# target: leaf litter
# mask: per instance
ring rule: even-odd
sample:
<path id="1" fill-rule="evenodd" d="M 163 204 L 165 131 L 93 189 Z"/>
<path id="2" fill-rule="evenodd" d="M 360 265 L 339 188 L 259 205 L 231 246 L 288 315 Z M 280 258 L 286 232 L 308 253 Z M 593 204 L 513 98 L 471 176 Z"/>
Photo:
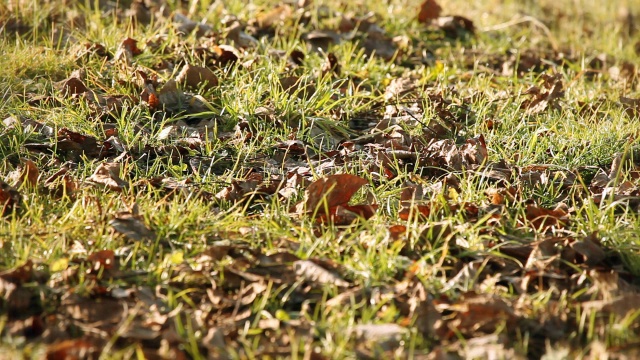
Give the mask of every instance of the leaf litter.
<path id="1" fill-rule="evenodd" d="M 150 358 L 191 358 L 196 351 L 212 358 L 288 357 L 297 351 L 311 358 L 332 358 L 319 347 L 327 330 L 323 318 L 354 313 L 355 322 L 342 329 L 356 355 L 363 358 L 406 357 L 408 340 L 416 334 L 429 343 L 426 358 L 540 358 L 550 345 L 580 349 L 589 342 L 581 331 L 588 320 L 593 331 L 606 332 L 611 318 L 626 325 L 630 338 L 637 335 L 638 271 L 628 267 L 623 254 L 597 231 L 587 233 L 576 228 L 582 215 L 574 208 L 584 203 L 619 211 L 639 210 L 638 163 L 634 148 L 615 154 L 591 176 L 588 168 L 565 169 L 549 164 L 523 164 L 503 157 L 489 133 L 501 124 L 487 119 L 486 132 L 471 133 L 477 115 L 473 101 L 454 85 L 442 87 L 415 74 L 416 63 L 438 68 L 439 45 L 469 47 L 462 61 L 470 68 L 492 75 L 495 81 L 535 74 L 536 82 L 523 91 L 492 99 L 502 106 L 514 106 L 528 122 L 569 109 L 572 82 L 563 74 L 580 56 L 553 48 L 513 50 L 498 54 L 477 54 L 471 45 L 479 30 L 473 20 L 461 15 L 447 15 L 436 1 L 426 0 L 416 10 L 415 26 L 431 40 L 431 46 L 418 37 L 389 33 L 375 14 L 343 14 L 328 8 L 313 8 L 306 1 L 266 8 L 248 22 L 229 14 L 216 25 L 197 18 L 194 11 L 169 13 L 163 1 L 132 1 L 130 9 L 97 4 L 121 19 L 132 19 L 137 27 L 158 22 L 169 26 L 149 42 L 127 37 L 112 51 L 100 43 L 83 43 L 74 50 L 77 64 L 102 61 L 102 74 L 80 67 L 45 93 L 31 96 L 30 105 L 50 104 L 56 112 L 67 106 L 85 109 L 94 127 L 57 126 L 35 117 L 9 115 L 1 124 L 2 138 L 27 136 L 19 156 L 8 156 L 4 166 L 13 171 L 0 181 L 0 203 L 4 220 L 30 216 L 31 195 L 87 201 L 89 190 L 134 198 L 133 207 L 86 221 L 93 227 L 105 226 L 101 236 L 118 242 L 113 249 L 104 248 L 103 238 L 76 239 L 68 253 L 52 263 L 34 258 L 0 271 L 0 305 L 7 322 L 1 333 L 44 346 L 47 359 L 94 358 L 104 351 L 134 347 Z M 292 236 L 305 225 L 317 240 L 332 230 L 340 240 L 338 259 L 361 256 L 353 246 L 388 256 L 392 248 L 406 264 L 396 263 L 385 282 L 325 254 L 321 258 L 294 239 L 276 239 L 269 250 L 246 239 L 266 235 L 252 227 L 202 236 L 206 249 L 195 252 L 168 237 L 139 210 L 134 197 L 158 191 L 166 202 L 194 199 L 210 203 L 215 210 L 242 207 L 244 217 L 262 216 L 269 201 L 287 203 Z M 293 103 L 312 102 L 330 88 L 327 99 L 338 104 L 344 94 L 359 93 L 374 100 L 356 113 L 335 106 L 330 113 L 310 109 L 303 119 L 272 104 L 266 91 L 253 113 L 231 115 L 220 103 L 232 75 L 251 74 L 268 62 L 266 54 L 282 61 L 282 73 L 271 74 L 277 92 Z M 593 81 L 602 76 L 628 90 L 638 79 L 634 64 L 597 55 L 583 75 Z M 367 75 L 351 68 L 337 49 L 351 45 L 365 56 L 403 70 L 390 72 L 385 86 L 365 80 Z M 158 245 L 160 261 L 146 270 L 132 270 L 127 266 L 140 244 Z M 385 244 L 359 243 L 350 231 L 375 232 L 369 225 L 382 218 Z M 617 105 L 631 119 L 638 119 L 638 99 L 621 94 L 614 103 L 603 99 L 601 106 Z M 301 48 L 264 50 L 265 44 L 285 34 L 296 38 Z M 141 176 L 130 168 L 148 168 L 153 161 L 168 170 L 156 176 Z M 478 198 L 462 198 L 469 179 L 482 179 Z M 290 135 L 269 140 L 261 134 L 260 121 Z M 256 142 L 269 143 L 250 157 L 239 154 L 236 147 Z M 554 199 L 535 199 L 533 194 L 543 188 L 554 188 Z M 11 19 L 3 28 L 22 33 L 22 20 Z M 471 228 L 479 234 L 474 245 L 462 234 Z M 526 334 L 528 345 L 519 349 L 516 334 Z M 606 349 L 623 353 L 631 340 Z M 390 191 L 387 199 L 377 199 L 372 190 Z M 144 281 L 149 272 L 159 276 L 152 286 Z M 219 130 L 231 121 L 236 124 L 235 132 Z M 175 30 L 176 41 L 169 43 L 167 29 Z M 196 337 L 185 336 L 184 325 L 188 324 Z M 551 128 L 531 136 L 550 137 Z M 544 304 L 532 295 L 545 294 Z M 0 249 L 11 243 L 0 239 Z M 374 306 L 369 314 L 362 304 Z"/>

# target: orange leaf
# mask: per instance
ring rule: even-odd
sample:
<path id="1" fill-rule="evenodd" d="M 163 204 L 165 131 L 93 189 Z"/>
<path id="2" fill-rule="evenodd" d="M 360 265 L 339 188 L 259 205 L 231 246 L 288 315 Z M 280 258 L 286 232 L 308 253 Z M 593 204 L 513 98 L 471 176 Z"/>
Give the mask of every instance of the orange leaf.
<path id="1" fill-rule="evenodd" d="M 411 213 L 414 216 L 420 215 L 421 218 L 425 219 L 430 215 L 431 211 L 431 205 L 413 204 L 410 202 L 403 202 L 398 215 L 401 220 L 409 220 Z"/>
<path id="2" fill-rule="evenodd" d="M 388 232 L 389 230 L 390 235 L 393 240 L 398 240 L 402 235 L 406 233 L 407 229 L 407 227 L 403 225 L 394 225 L 390 227 L 389 226 Z"/>
<path id="3" fill-rule="evenodd" d="M 422 23 L 427 23 L 439 17 L 442 9 L 435 0 L 426 0 L 420 5 L 420 10 L 418 16 L 418 21 Z"/>
<path id="4" fill-rule="evenodd" d="M 341 205 L 329 208 L 327 214 L 323 211 L 318 214 L 316 220 L 319 223 L 325 223 L 330 221 L 337 225 L 348 225 L 354 222 L 360 218 L 368 219 L 372 217 L 377 209 L 378 205 L 370 205 L 362 204 L 360 205 Z"/>
<path id="5" fill-rule="evenodd" d="M 101 268 L 103 268 L 107 270 L 113 268 L 115 261 L 115 256 L 114 251 L 110 250 L 103 250 L 91 254 L 87 259 L 88 261 L 93 262 L 93 269 L 97 271 Z"/>
<path id="6" fill-rule="evenodd" d="M 532 227 L 536 229 L 547 229 L 554 226 L 563 227 L 568 222 L 567 212 L 560 208 L 554 209 L 547 209 L 529 204 L 526 209 L 526 219 L 530 222 Z"/>
<path id="7" fill-rule="evenodd" d="M 361 187 L 367 183 L 367 180 L 357 176 L 348 174 L 337 174 L 320 179 L 310 184 L 306 191 L 306 207 L 307 211 L 314 211 L 322 204 L 326 201 L 327 209 L 341 205 L 347 205 L 351 198 Z"/>
<path id="8" fill-rule="evenodd" d="M 32 187 L 37 185 L 39 176 L 39 171 L 37 167 L 33 161 L 27 159 L 23 161 L 22 167 L 22 171 L 20 175 L 20 183 Z"/>

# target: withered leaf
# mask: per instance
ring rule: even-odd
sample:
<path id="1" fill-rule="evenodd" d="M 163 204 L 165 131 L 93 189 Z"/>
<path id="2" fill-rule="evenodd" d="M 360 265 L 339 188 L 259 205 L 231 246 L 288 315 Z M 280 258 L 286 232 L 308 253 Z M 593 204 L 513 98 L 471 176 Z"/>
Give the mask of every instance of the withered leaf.
<path id="1" fill-rule="evenodd" d="M 0 275 L 0 279 L 5 280 L 18 285 L 31 281 L 33 276 L 33 263 L 31 260 L 27 260 L 26 263 L 14 269 L 1 272 Z"/>
<path id="2" fill-rule="evenodd" d="M 177 32 L 183 35 L 187 35 L 196 30 L 196 36 L 202 36 L 213 30 L 212 26 L 207 24 L 195 21 L 182 14 L 179 12 L 175 12 L 173 18 L 174 25 L 176 28 Z"/>
<path id="3" fill-rule="evenodd" d="M 7 183 L 1 180 L 0 181 L 0 206 L 2 209 L 2 216 L 7 216 L 20 207 L 22 201 L 22 197 L 19 192 Z"/>
<path id="4" fill-rule="evenodd" d="M 456 15 L 452 16 L 441 17 L 436 20 L 437 24 L 440 29 L 444 31 L 447 36 L 454 38 L 458 38 L 466 32 L 470 34 L 474 34 L 475 28 L 473 21 L 465 17 Z"/>
<path id="5" fill-rule="evenodd" d="M 19 169 L 18 168 L 19 173 L 19 177 L 18 181 L 16 185 L 18 188 L 23 185 L 30 187 L 34 187 L 38 184 L 39 174 L 39 170 L 33 161 L 27 159 L 23 159 L 22 163 Z"/>
<path id="6" fill-rule="evenodd" d="M 449 324 L 451 326 L 464 334 L 470 335 L 477 331 L 484 332 L 492 332 L 505 321 L 508 329 L 515 324 L 518 318 L 511 306 L 499 297 L 494 295 L 486 294 L 478 294 L 471 292 L 466 294 L 456 303 L 443 308 L 457 312 L 455 319 Z"/>
<path id="7" fill-rule="evenodd" d="M 227 29 L 227 39 L 233 42 L 237 47 L 242 48 L 247 48 L 252 47 L 257 45 L 258 40 L 244 31 L 243 27 L 240 22 L 236 21 Z"/>
<path id="8" fill-rule="evenodd" d="M 120 163 L 101 163 L 96 169 L 94 173 L 86 180 L 92 183 L 103 186 L 111 190 L 116 191 L 121 191 L 129 187 L 129 183 L 120 178 Z"/>
<path id="9" fill-rule="evenodd" d="M 218 80 L 215 74 L 209 68 L 197 66 L 186 64 L 179 73 L 176 78 L 176 82 L 183 84 L 188 88 L 193 90 L 197 90 L 200 86 L 204 86 L 206 90 L 210 89 L 218 85 Z"/>
<path id="10" fill-rule="evenodd" d="M 154 240 L 156 236 L 155 232 L 147 227 L 143 221 L 142 216 L 128 212 L 121 212 L 112 220 L 109 223 L 115 230 L 131 240 L 138 241 L 145 240 Z"/>
<path id="11" fill-rule="evenodd" d="M 159 103 L 171 109 L 177 109 L 185 103 L 185 95 L 178 89 L 177 82 L 172 79 L 167 81 L 157 93 Z"/>
<path id="12" fill-rule="evenodd" d="M 293 267 L 296 275 L 310 282 L 315 283 L 329 285 L 334 285 L 340 287 L 348 287 L 350 284 L 339 276 L 333 272 L 332 272 L 309 260 L 298 260 L 293 263 Z"/>
<path id="13" fill-rule="evenodd" d="M 89 90 L 86 86 L 82 80 L 76 77 L 71 77 L 67 79 L 60 82 L 56 83 L 56 87 L 59 89 L 61 94 L 65 97 L 71 97 L 74 95 L 78 95 L 86 92 Z"/>
<path id="14" fill-rule="evenodd" d="M 374 216 L 378 206 L 374 204 L 370 205 L 364 204 L 358 205 L 339 205 L 330 209 L 329 212 L 329 219 L 333 221 L 337 225 L 347 225 L 352 223 L 360 218 L 367 220 Z M 323 214 L 319 214 L 322 215 L 317 219 L 324 222 Z"/>
<path id="15" fill-rule="evenodd" d="M 324 65 L 323 63 L 322 72 L 324 74 L 330 74 L 337 77 L 341 76 L 341 67 L 337 58 L 335 54 L 333 53 L 328 53 Z"/>
<path id="16" fill-rule="evenodd" d="M 599 243 L 597 243 L 593 237 L 590 236 L 582 240 L 571 243 L 571 248 L 577 253 L 583 256 L 585 260 L 585 264 L 589 266 L 593 266 L 599 264 L 606 258 L 606 254 Z"/>
<path id="17" fill-rule="evenodd" d="M 366 55 L 374 55 L 379 57 L 387 61 L 391 61 L 395 57 L 398 50 L 397 46 L 392 39 L 386 36 L 382 33 L 377 32 L 373 32 L 368 34 L 362 45 L 364 47 Z"/>
<path id="18" fill-rule="evenodd" d="M 99 351 L 98 347 L 93 345 L 91 341 L 83 339 L 74 339 L 70 340 L 66 340 L 60 341 L 48 346 L 46 350 L 46 360 L 58 360 L 79 359 L 92 358 L 98 355 Z"/>
<path id="19" fill-rule="evenodd" d="M 214 46 L 213 50 L 217 56 L 217 61 L 218 65 L 222 68 L 226 67 L 228 65 L 233 65 L 239 60 L 241 56 L 239 51 L 234 47 L 230 45 L 217 45 L 219 46 Z"/>
<path id="20" fill-rule="evenodd" d="M 428 23 L 433 20 L 438 18 L 440 16 L 442 9 L 440 5 L 434 0 L 425 0 L 420 6 L 418 17 L 418 21 L 422 23 Z"/>
<path id="21" fill-rule="evenodd" d="M 88 135 L 84 135 L 66 128 L 62 128 L 58 131 L 57 138 L 57 151 L 71 156 L 77 158 L 84 154 L 90 157 L 98 157 L 103 149 L 98 143 L 98 140 L 94 137 Z"/>
<path id="22" fill-rule="evenodd" d="M 103 250 L 92 253 L 88 256 L 87 260 L 92 263 L 92 270 L 97 272 L 101 269 L 109 270 L 114 267 L 115 261 L 115 254 L 113 250 Z"/>
<path id="23" fill-rule="evenodd" d="M 555 209 L 546 209 L 529 203 L 526 208 L 526 218 L 530 223 L 533 228 L 545 230 L 552 227 L 564 227 L 568 221 L 568 214 L 563 208 L 559 207 Z"/>
<path id="24" fill-rule="evenodd" d="M 258 15 L 257 19 L 258 25 L 262 28 L 268 28 L 274 26 L 274 25 L 287 19 L 293 12 L 292 8 L 288 5 L 284 4 L 281 4 L 269 11 Z"/>
<path id="25" fill-rule="evenodd" d="M 142 53 L 142 52 L 137 46 L 137 40 L 130 38 L 126 38 L 121 42 L 117 51 L 115 55 L 115 60 L 120 60 L 125 61 L 126 64 L 130 65 L 134 57 Z"/>
<path id="26" fill-rule="evenodd" d="M 335 174 L 318 180 L 309 185 L 305 194 L 305 206 L 307 211 L 317 211 L 321 205 L 325 204 L 329 208 L 341 205 L 348 205 L 351 198 L 361 187 L 368 183 L 368 181 L 358 176 L 347 174 Z"/>
<path id="27" fill-rule="evenodd" d="M 78 187 L 78 184 L 72 176 L 68 174 L 69 169 L 69 165 L 65 164 L 59 170 L 44 181 L 44 184 L 52 196 L 59 198 L 63 196 L 73 196 Z"/>
<path id="28" fill-rule="evenodd" d="M 532 115 L 540 113 L 546 110 L 550 107 L 556 109 L 560 109 L 558 102 L 564 95 L 564 86 L 562 78 L 562 74 L 558 74 L 550 75 L 544 74 L 541 76 L 543 82 L 541 87 L 534 86 L 528 89 L 524 94 L 532 97 L 522 103 L 521 108 L 526 109 L 527 115 Z"/>
<path id="29" fill-rule="evenodd" d="M 294 95 L 301 99 L 309 99 L 316 91 L 316 87 L 311 83 L 304 83 L 299 77 L 295 76 L 286 76 L 280 78 L 280 85 L 282 86 L 283 90 L 293 96 Z"/>
<path id="30" fill-rule="evenodd" d="M 391 323 L 385 324 L 360 324 L 355 327 L 354 330 L 356 334 L 361 340 L 370 341 L 374 341 L 382 343 L 386 343 L 393 342 L 391 343 L 399 342 L 404 335 L 408 334 L 408 329 L 399 325 Z"/>

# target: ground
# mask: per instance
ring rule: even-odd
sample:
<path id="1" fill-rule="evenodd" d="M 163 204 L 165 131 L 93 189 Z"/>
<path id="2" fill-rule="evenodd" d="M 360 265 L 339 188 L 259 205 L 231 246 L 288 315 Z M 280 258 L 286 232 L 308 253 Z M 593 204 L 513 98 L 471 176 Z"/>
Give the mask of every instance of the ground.
<path id="1" fill-rule="evenodd" d="M 632 359 L 638 357 L 640 301 L 640 149 L 639 26 L 640 3 L 618 0 L 604 5 L 595 0 L 366 1 L 58 0 L 10 0 L 0 4 L 0 350 L 6 358 L 86 359 L 241 359 L 264 358 L 340 359 L 502 359 Z"/>

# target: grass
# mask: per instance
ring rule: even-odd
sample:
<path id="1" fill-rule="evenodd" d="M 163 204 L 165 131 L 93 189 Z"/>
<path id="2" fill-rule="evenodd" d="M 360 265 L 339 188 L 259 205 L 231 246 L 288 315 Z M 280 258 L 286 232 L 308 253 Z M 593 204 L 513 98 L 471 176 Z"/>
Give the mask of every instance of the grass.
<path id="1" fill-rule="evenodd" d="M 638 145 L 638 116 L 619 101 L 620 97 L 638 98 L 637 69 L 627 70 L 637 57 L 637 25 L 623 13 L 637 14 L 640 8 L 622 1 L 604 8 L 596 1 L 449 1 L 443 12 L 471 18 L 477 31 L 453 36 L 415 20 L 419 1 L 364 2 L 313 1 L 268 28 L 260 27 L 277 2 L 158 1 L 166 10 L 146 24 L 125 14 L 132 2 L 11 0 L 0 8 L 0 118 L 18 118 L 18 124 L 0 126 L 0 178 L 21 194 L 21 205 L 0 219 L 0 350 L 16 358 L 62 358 L 66 356 L 112 358 L 421 358 L 449 352 L 468 358 L 485 358 L 492 352 L 501 358 L 597 358 L 608 352 L 632 357 L 638 334 L 636 295 L 640 270 L 637 166 L 632 159 L 611 172 L 617 153 L 632 153 Z M 375 216 L 353 222 L 318 223 L 313 216 L 290 212 L 313 180 L 340 173 L 356 174 L 368 182 L 351 199 L 351 204 L 378 204 Z M 369 16 L 400 49 L 391 60 L 372 55 L 360 45 L 373 34 L 356 30 L 346 31 L 340 43 L 315 52 L 304 35 L 315 29 L 337 29 L 342 15 L 349 17 Z M 178 86 L 187 96 L 162 108 L 139 100 L 145 80 L 159 90 L 187 64 L 212 68 L 219 85 Z M 63 128 L 104 141 L 113 135 L 126 151 L 114 150 L 102 158 L 88 151 L 70 150 L 62 137 L 51 137 L 23 119 L 32 119 L 57 131 Z M 109 100 L 128 95 L 134 99 L 109 112 L 82 97 L 63 96 L 59 84 L 80 68 L 87 88 Z M 444 156 L 441 140 L 459 149 L 482 134 L 489 159 L 460 165 Z M 550 91 L 544 77 L 557 74 L 565 91 L 542 111 L 531 113 L 522 105 L 534 90 Z M 103 162 L 120 162 L 121 191 L 105 190 L 86 181 Z M 142 53 L 128 61 L 87 53 L 86 43 L 101 44 L 113 57 L 127 36 L 137 40 Z M 179 12 L 210 27 L 210 35 L 180 34 L 170 14 Z M 45 180 L 65 166 L 78 189 L 54 196 Z M 226 36 L 235 16 L 258 41 L 244 48 Z M 222 65 L 213 45 L 234 45 L 241 58 L 235 66 Z M 396 78 L 409 78 L 415 88 L 385 98 L 385 91 Z M 18 181 L 26 160 L 33 161 L 40 173 L 36 183 Z M 410 205 L 399 199 L 410 182 L 423 188 Z M 340 74 L 325 70 L 329 52 L 338 60 Z M 295 269 L 307 258 L 316 266 L 308 276 Z M 489 169 L 507 167 L 508 180 L 497 180 Z M 182 181 L 173 192 L 157 185 L 161 180 Z M 550 211 L 560 205 L 568 223 L 556 212 L 534 217 L 531 211 Z M 299 139 L 309 156 L 283 143 Z M 305 55 L 302 65 L 292 64 L 293 50 Z M 599 171 L 609 177 L 603 186 L 594 183 Z M 294 76 L 298 84 L 288 89 L 282 78 Z M 169 126 L 176 126 L 176 133 L 165 137 Z M 379 125 L 392 117 L 394 127 Z M 283 185 L 299 176 L 297 186 Z M 376 125 L 386 134 L 374 137 Z M 503 194 L 500 202 L 491 191 Z"/>

